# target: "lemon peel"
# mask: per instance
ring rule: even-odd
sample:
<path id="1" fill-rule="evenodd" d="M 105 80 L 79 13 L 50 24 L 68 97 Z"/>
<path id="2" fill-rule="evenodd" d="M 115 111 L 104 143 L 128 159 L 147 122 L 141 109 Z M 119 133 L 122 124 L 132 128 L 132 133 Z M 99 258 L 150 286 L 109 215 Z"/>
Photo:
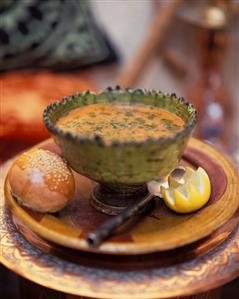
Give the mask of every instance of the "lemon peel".
<path id="1" fill-rule="evenodd" d="M 167 206 L 174 211 L 178 213 L 190 213 L 195 211 L 203 207 L 208 201 L 210 197 L 211 191 L 211 184 L 208 175 L 204 169 L 200 167 L 196 170 L 191 169 L 193 168 L 186 167 L 184 173 L 181 172 L 181 178 L 170 174 L 168 178 L 168 188 L 162 187 L 163 191 L 162 193 L 164 201 Z"/>

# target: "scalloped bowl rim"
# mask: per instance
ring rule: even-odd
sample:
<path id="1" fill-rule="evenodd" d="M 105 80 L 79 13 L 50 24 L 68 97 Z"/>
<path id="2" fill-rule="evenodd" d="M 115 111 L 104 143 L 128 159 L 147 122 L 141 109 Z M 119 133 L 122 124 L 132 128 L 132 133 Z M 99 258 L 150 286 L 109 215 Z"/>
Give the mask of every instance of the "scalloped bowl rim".
<path id="1" fill-rule="evenodd" d="M 157 144 L 175 141 L 181 137 L 189 135 L 195 126 L 197 121 L 197 112 L 194 106 L 182 97 L 177 97 L 175 93 L 169 94 L 163 93 L 159 91 L 143 89 L 131 89 L 127 88 L 121 90 L 119 86 L 116 86 L 115 90 L 110 87 L 104 90 L 97 92 L 93 92 L 88 90 L 84 92 L 77 92 L 72 95 L 65 97 L 58 101 L 54 102 L 50 104 L 44 109 L 43 116 L 43 120 L 45 125 L 49 131 L 53 134 L 61 137 L 67 139 L 81 143 L 90 143 L 97 144 L 103 146 L 107 146 L 138 145 L 136 146 L 144 145 L 148 143 L 157 143 Z M 180 103 L 187 106 L 188 110 L 191 109 L 191 113 L 190 118 L 183 129 L 172 135 L 167 137 L 151 138 L 150 136 L 143 141 L 125 141 L 113 140 L 107 143 L 102 136 L 96 135 L 92 137 L 87 136 L 82 134 L 75 134 L 69 131 L 62 130 L 54 123 L 49 119 L 49 114 L 53 112 L 60 106 L 65 105 L 79 97 L 85 97 L 88 95 L 100 95 L 105 92 L 109 92 L 120 93 L 124 92 L 130 94 L 140 93 L 141 94 L 143 93 L 150 96 L 160 95 L 160 96 L 169 98 L 173 101 Z M 84 106 L 73 107 L 70 111 L 78 108 Z"/>

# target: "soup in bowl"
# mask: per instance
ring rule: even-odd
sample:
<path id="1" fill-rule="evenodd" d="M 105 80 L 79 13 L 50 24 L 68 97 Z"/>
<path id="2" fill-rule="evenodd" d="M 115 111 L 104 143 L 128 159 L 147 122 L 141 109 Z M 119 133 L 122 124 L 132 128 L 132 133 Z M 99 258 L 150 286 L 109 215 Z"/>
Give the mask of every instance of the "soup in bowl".
<path id="1" fill-rule="evenodd" d="M 107 90 L 97 93 L 88 92 L 76 94 L 66 98 L 47 107 L 44 112 L 44 123 L 61 149 L 64 157 L 75 171 L 100 183 L 95 190 L 93 197 L 108 205 L 112 204 L 120 210 L 132 203 L 132 200 L 139 196 L 147 193 L 146 182 L 164 177 L 177 166 L 196 122 L 196 111 L 193 106 L 182 98 L 177 98 L 175 94 L 167 95 L 157 91 L 148 91 L 140 89 L 130 89 L 122 90 L 118 88 L 114 89 L 108 88 Z"/>

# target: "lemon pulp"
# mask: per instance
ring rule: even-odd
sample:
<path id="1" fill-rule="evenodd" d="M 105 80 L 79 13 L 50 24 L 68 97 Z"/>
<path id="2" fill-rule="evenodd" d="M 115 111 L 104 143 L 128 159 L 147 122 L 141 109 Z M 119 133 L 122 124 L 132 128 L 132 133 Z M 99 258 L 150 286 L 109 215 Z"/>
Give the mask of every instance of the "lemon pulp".
<path id="1" fill-rule="evenodd" d="M 177 180 L 169 176 L 168 180 L 169 184 L 169 188 L 163 188 L 163 193 L 162 191 L 164 201 L 167 206 L 174 211 L 180 213 L 188 213 L 193 212 L 199 209 L 205 205 L 208 201 L 210 197 L 211 191 L 211 187 L 210 180 L 206 172 L 203 168 L 199 167 L 196 171 L 186 166 L 185 172 L 181 178 Z"/>

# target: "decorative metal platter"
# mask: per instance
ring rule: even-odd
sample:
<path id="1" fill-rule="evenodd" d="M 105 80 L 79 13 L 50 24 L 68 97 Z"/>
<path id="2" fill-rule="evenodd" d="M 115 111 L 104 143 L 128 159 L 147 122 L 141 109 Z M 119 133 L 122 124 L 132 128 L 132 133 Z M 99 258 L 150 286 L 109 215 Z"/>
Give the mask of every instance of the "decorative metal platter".
<path id="1" fill-rule="evenodd" d="M 230 281 L 239 275 L 239 229 L 238 224 L 239 216 L 238 212 L 223 225 L 207 237 L 190 245 L 178 249 L 151 254 L 125 256 L 104 254 L 94 254 L 65 248 L 54 243 L 48 242 L 35 234 L 14 215 L 14 221 L 21 233 L 16 228 L 12 221 L 12 215 L 6 205 L 6 199 L 4 193 L 4 181 L 12 161 L 8 161 L 1 169 L 0 200 L 0 224 L 1 246 L 1 263 L 13 271 L 26 278 L 44 286 L 50 288 L 70 294 L 98 298 L 142 299 L 151 298 L 166 298 L 176 296 L 192 294 L 205 291 Z M 193 139 L 188 146 L 192 147 L 195 142 L 206 151 L 207 146 Z M 213 158 L 219 163 L 222 156 L 215 150 Z M 238 183 L 238 176 L 230 185 L 234 188 Z M 215 169 L 214 176 L 219 177 L 218 170 Z M 219 187 L 213 191 L 216 195 L 220 191 Z M 39 146 L 50 146 L 48 142 Z"/>
<path id="2" fill-rule="evenodd" d="M 5 194 L 8 205 L 13 214 L 27 227 L 40 236 L 45 239 L 63 246 L 89 252 L 115 254 L 133 255 L 137 254 L 157 252 L 181 247 L 199 240 L 209 235 L 229 219 L 236 211 L 239 205 L 238 188 L 236 172 L 231 164 L 217 151 L 210 146 L 192 138 L 181 162 L 194 167 L 203 166 L 209 174 L 212 186 L 212 195 L 207 205 L 197 212 L 185 215 L 181 215 L 171 212 L 162 202 L 158 202 L 155 208 L 148 214 L 133 219 L 117 234 L 96 248 L 88 246 L 85 240 L 86 235 L 108 219 L 110 217 L 94 209 L 89 203 L 92 189 L 95 183 L 86 178 L 75 173 L 76 187 L 75 197 L 71 203 L 63 210 L 56 214 L 45 214 L 34 212 L 26 208 L 21 207 L 12 196 L 7 178 L 5 184 Z M 59 153 L 59 150 L 52 139 L 40 144 L 39 147 L 44 148 Z"/>

